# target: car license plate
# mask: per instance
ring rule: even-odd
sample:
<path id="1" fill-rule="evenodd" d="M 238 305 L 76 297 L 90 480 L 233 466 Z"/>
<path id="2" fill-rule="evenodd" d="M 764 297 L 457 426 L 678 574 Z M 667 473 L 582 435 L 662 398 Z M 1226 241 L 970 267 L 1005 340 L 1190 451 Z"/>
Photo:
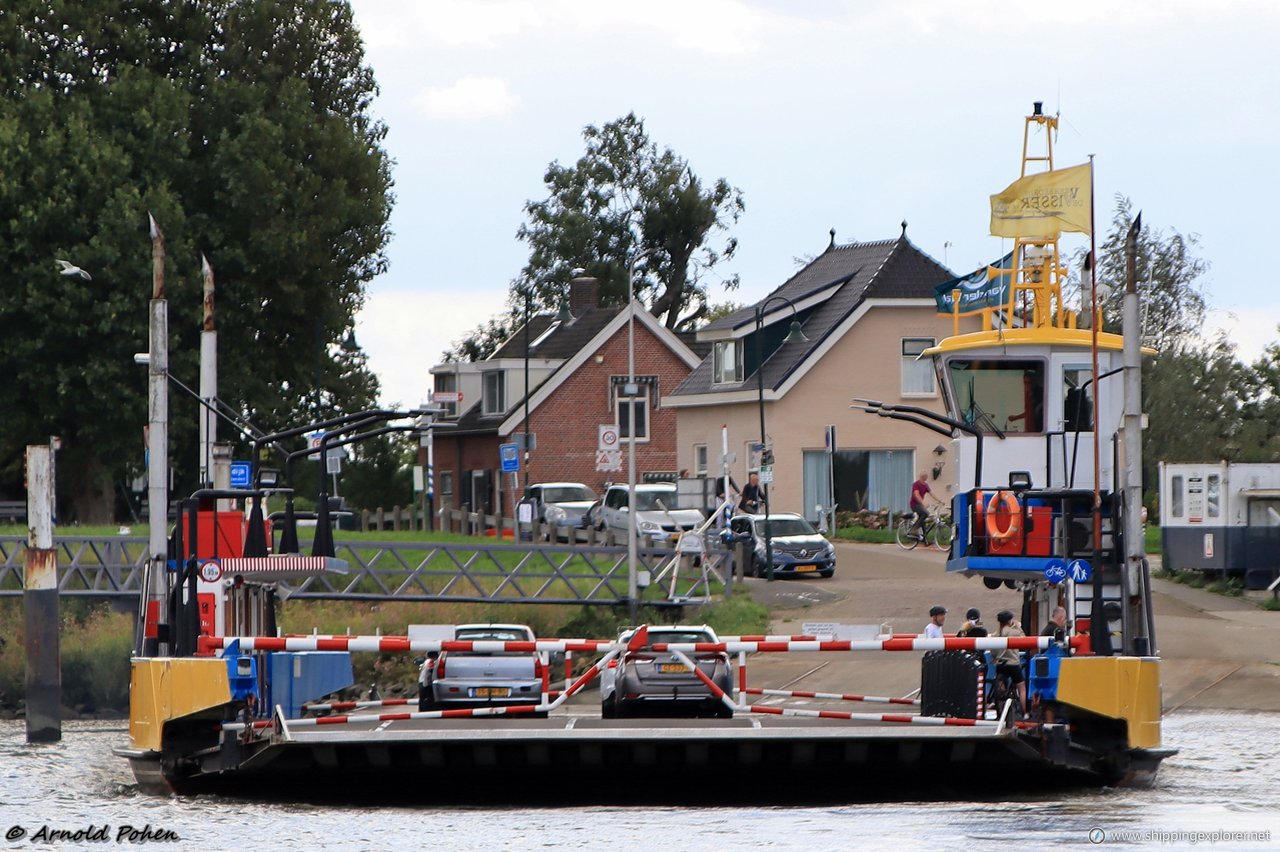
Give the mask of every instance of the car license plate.
<path id="1" fill-rule="evenodd" d="M 505 698 L 510 696 L 510 687 L 476 687 L 471 690 L 472 697 L 481 698 Z"/>
<path id="2" fill-rule="evenodd" d="M 796 572 L 812 572 L 817 570 L 817 566 L 812 564 L 802 564 L 795 567 Z"/>
<path id="3" fill-rule="evenodd" d="M 662 673 L 687 673 L 691 670 L 687 666 L 677 663 L 665 663 L 659 665 L 659 671 Z"/>

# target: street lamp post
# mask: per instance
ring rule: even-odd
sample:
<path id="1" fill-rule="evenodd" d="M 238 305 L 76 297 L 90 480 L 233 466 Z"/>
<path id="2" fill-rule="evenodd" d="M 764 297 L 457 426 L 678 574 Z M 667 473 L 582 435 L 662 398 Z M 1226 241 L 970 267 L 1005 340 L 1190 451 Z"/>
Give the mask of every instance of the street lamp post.
<path id="1" fill-rule="evenodd" d="M 765 420 L 763 366 L 764 362 L 762 341 L 765 309 L 769 303 L 779 299 L 791 307 L 793 318 L 789 332 L 781 343 L 805 342 L 809 339 L 803 334 L 800 323 L 796 317 L 798 312 L 794 304 L 787 297 L 774 294 L 758 304 L 755 310 L 755 330 L 756 366 L 760 428 L 761 457 L 760 464 L 762 468 L 768 453 Z M 763 485 L 764 521 L 764 533 L 766 549 L 766 568 L 768 581 L 774 581 L 774 570 L 771 525 L 771 510 L 769 498 L 769 485 L 766 481 Z"/>
<path id="2" fill-rule="evenodd" d="M 528 493 L 529 479 L 530 444 L 529 406 L 530 402 L 530 327 L 531 305 L 531 287 L 525 286 L 524 291 L 525 306 L 524 315 L 524 408 L 522 446 L 523 454 L 523 485 L 526 497 Z"/>
<path id="3" fill-rule="evenodd" d="M 628 593 L 631 625 L 635 626 L 638 619 L 638 545 L 635 492 L 636 484 L 636 419 L 635 400 L 639 393 L 636 380 L 634 326 L 635 311 L 634 276 L 636 263 L 659 250 L 655 247 L 639 251 L 629 262 L 627 278 L 628 292 L 628 380 L 623 394 L 628 400 L 628 562 Z"/>

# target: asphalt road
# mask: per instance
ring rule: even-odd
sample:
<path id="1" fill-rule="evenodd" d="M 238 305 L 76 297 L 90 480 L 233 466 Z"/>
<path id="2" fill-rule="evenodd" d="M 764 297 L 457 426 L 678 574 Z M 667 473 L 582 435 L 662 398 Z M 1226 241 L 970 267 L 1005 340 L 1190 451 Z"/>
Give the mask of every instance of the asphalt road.
<path id="1" fill-rule="evenodd" d="M 800 634 L 805 622 L 869 625 L 886 624 L 892 633 L 922 633 L 931 606 L 938 603 L 950 609 L 944 629 L 952 635 L 961 626 L 965 609 L 978 606 L 991 626 L 999 609 L 1019 610 L 1021 594 L 1009 589 L 988 590 L 979 579 L 945 574 L 943 553 L 928 548 L 905 552 L 895 545 L 837 543 L 838 565 L 835 577 L 769 581 L 755 578 L 744 580 L 754 599 L 771 608 L 773 633 Z M 1260 609 L 1254 601 L 1228 597 L 1162 580 L 1154 580 L 1156 639 L 1161 658 L 1165 713 L 1189 709 L 1280 711 L 1280 613 Z M 748 662 L 748 685 L 861 694 L 903 695 L 919 687 L 919 652 L 881 652 L 838 657 L 812 654 L 756 655 Z"/>

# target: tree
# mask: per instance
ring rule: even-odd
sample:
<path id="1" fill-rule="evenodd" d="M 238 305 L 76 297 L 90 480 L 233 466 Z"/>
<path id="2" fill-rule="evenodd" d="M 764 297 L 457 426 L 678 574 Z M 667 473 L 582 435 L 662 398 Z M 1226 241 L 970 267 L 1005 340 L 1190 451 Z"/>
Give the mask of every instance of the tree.
<path id="1" fill-rule="evenodd" d="M 554 309 L 577 268 L 600 280 L 602 304 L 619 306 L 628 300 L 628 263 L 646 251 L 652 252 L 636 264 L 636 297 L 648 302 L 650 311 L 672 330 L 692 329 L 708 309 L 708 284 L 718 263 L 732 258 L 738 242 L 730 236 L 713 248 L 712 241 L 736 222 L 745 208 L 740 191 L 721 178 L 705 186 L 686 161 L 667 148 L 661 151 L 645 132 L 643 120 L 631 113 L 613 122 L 583 129 L 586 152 L 572 167 L 551 162 L 544 177 L 549 196 L 526 204 L 527 221 L 516 235 L 530 245 L 530 258 L 512 289 L 530 288 L 537 306 Z M 737 288 L 737 276 L 717 282 L 727 289 Z"/>
<path id="2" fill-rule="evenodd" d="M 1246 400 L 1256 393 L 1256 375 L 1236 359 L 1234 346 L 1223 337 L 1211 342 L 1180 343 L 1148 360 L 1143 369 L 1144 409 L 1149 424 L 1144 432 L 1144 463 L 1148 482 L 1158 482 L 1155 473 L 1158 462 L 1188 462 L 1240 458 L 1242 440 L 1248 442 Z"/>
<path id="3" fill-rule="evenodd" d="M 1209 263 L 1193 253 L 1198 244 L 1196 235 L 1182 235 L 1174 229 L 1168 236 L 1146 224 L 1140 231 L 1137 242 L 1137 275 L 1142 314 L 1142 331 L 1145 342 L 1161 352 L 1172 351 L 1176 346 L 1200 340 L 1207 309 L 1200 279 L 1209 271 Z M 1119 333 L 1126 278 L 1125 241 L 1134 217 L 1131 200 L 1117 192 L 1111 227 L 1098 249 L 1098 267 L 1096 273 L 1103 310 L 1104 328 Z M 1087 250 L 1076 253 L 1072 286 L 1079 291 L 1079 276 Z"/>
<path id="4" fill-rule="evenodd" d="M 0 491 L 20 490 L 22 445 L 62 437 L 58 484 L 80 521 L 108 521 L 112 496 L 142 463 L 142 427 L 147 417 L 145 374 L 131 355 L 146 348 L 150 270 L 147 213 L 152 213 L 166 235 L 172 376 L 194 386 L 200 328 L 200 255 L 206 254 L 216 274 L 220 395 L 266 431 L 313 419 L 313 415 L 369 407 L 378 388 L 363 359 L 337 345 L 351 329 L 368 281 L 384 267 L 391 180 L 382 141 L 386 129 L 366 113 L 377 90 L 347 4 L 315 0 L 200 0 L 189 2 L 94 0 L 64 4 L 11 0 L 0 13 L 0 206 L 7 211 L 8 231 L 0 246 L 0 263 L 14 283 L 0 291 L 0 321 L 15 331 L 0 355 L 10 399 L 21 399 L 0 422 Z M 195 482 L 193 467 L 197 404 L 175 389 L 171 409 L 172 450 L 179 491 Z M 92 273 L 92 283 L 57 277 L 53 259 L 66 258 Z"/>

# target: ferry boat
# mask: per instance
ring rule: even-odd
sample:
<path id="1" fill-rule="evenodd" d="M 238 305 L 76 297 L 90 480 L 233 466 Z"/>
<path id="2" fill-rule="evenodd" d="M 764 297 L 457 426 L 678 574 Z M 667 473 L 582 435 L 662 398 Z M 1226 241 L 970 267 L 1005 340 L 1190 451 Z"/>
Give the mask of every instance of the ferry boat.
<path id="1" fill-rule="evenodd" d="M 1150 783 L 1162 759 L 1160 677 L 1139 515 L 1140 475 L 1139 347 L 1134 294 L 1122 336 L 1104 331 L 1091 297 L 1082 311 L 1065 305 L 1058 233 L 1040 214 L 1068 206 L 1067 219 L 1080 214 L 1079 173 L 1058 175 L 1051 148 L 1057 122 L 1036 108 L 1025 122 L 1022 175 L 998 213 L 1013 220 L 1014 248 L 1006 263 L 940 288 L 939 299 L 955 317 L 956 332 L 925 353 L 934 362 L 948 413 L 863 399 L 860 408 L 941 432 L 956 443 L 959 483 L 951 504 L 957 527 L 945 570 L 1022 590 L 1025 638 L 893 636 L 877 629 L 807 636 L 722 637 L 713 645 L 652 645 L 696 672 L 689 655 L 714 651 L 738 655 L 734 690 L 706 681 L 731 718 L 617 719 L 568 709 L 612 662 L 645 642 L 643 626 L 619 638 L 469 643 L 422 636 L 279 636 L 273 623 L 272 581 L 343 568 L 325 557 L 271 556 L 201 560 L 200 523 L 191 522 L 188 544 L 174 543 L 187 569 L 178 585 L 160 581 L 147 614 L 171 613 L 166 633 L 148 622 L 146 652 L 132 660 L 130 744 L 121 749 L 146 792 L 321 800 L 596 803 L 844 801 L 988 794 L 1069 786 Z M 351 684 L 350 653 L 402 653 L 423 656 L 442 651 L 573 653 L 593 661 L 585 671 L 525 706 L 422 710 L 376 701 L 315 712 L 315 701 Z M 919 696 L 806 693 L 747 686 L 748 654 L 801 653 L 849 655 L 923 650 Z M 988 703 L 989 655 L 1007 649 L 1027 652 L 1028 717 Z M 1060 635 L 1039 636 L 1057 605 L 1070 614 Z M 960 334 L 959 316 L 977 304 L 982 330 Z M 846 702 L 890 704 L 889 713 L 826 709 Z M 800 707 L 749 701 L 760 694 L 811 702 Z M 1032 137 L 1046 141 L 1046 153 L 1030 152 Z"/>

